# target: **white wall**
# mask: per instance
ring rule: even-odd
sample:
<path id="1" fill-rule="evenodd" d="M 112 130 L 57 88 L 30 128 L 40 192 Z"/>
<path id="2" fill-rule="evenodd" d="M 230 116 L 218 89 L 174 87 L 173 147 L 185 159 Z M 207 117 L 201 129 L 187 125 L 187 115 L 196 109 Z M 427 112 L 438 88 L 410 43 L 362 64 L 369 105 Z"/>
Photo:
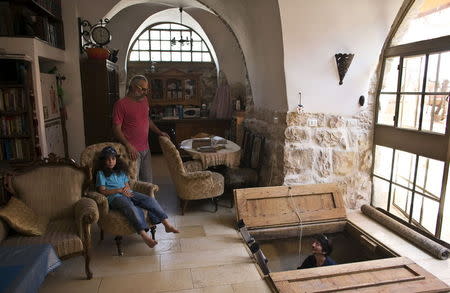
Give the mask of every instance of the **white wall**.
<path id="1" fill-rule="evenodd" d="M 226 74 L 229 84 L 240 83 L 244 85 L 247 71 L 245 65 L 242 53 L 238 43 L 234 36 L 220 19 L 215 15 L 198 8 L 192 8 L 187 11 L 192 17 L 198 21 L 209 38 L 216 52 L 220 67 L 220 69 Z"/>
<path id="2" fill-rule="evenodd" d="M 344 115 L 354 115 L 360 108 L 357 101 L 362 94 L 367 98 L 369 80 L 375 71 L 379 56 L 390 27 L 401 5 L 404 0 L 314 0 L 279 0 L 280 11 L 282 24 L 287 95 L 289 110 L 294 110 L 298 103 L 299 97 L 298 92 L 302 91 L 302 102 L 307 112 L 330 113 Z M 345 77 L 342 85 L 338 85 L 339 79 L 335 58 L 335 53 L 355 53 L 354 59 Z"/>
<path id="3" fill-rule="evenodd" d="M 254 103 L 256 107 L 279 111 L 287 111 L 287 104 L 284 72 L 283 63 L 283 46 L 279 8 L 277 0 L 248 0 L 244 1 L 238 0 L 229 0 L 225 1 L 217 0 L 198 0 L 205 4 L 220 16 L 231 27 L 237 38 L 244 54 Z"/>
<path id="4" fill-rule="evenodd" d="M 65 99 L 68 118 L 66 122 L 66 126 L 68 137 L 69 156 L 75 160 L 79 161 L 80 156 L 85 147 L 83 108 L 80 69 L 80 65 L 79 61 L 80 57 L 80 40 L 78 28 L 78 11 L 76 1 L 62 1 L 63 5 L 62 9 L 62 13 L 64 21 L 64 33 L 66 48 L 66 61 L 60 68 L 61 73 L 65 75 L 67 79 L 63 82 L 63 86 L 65 93 Z"/>

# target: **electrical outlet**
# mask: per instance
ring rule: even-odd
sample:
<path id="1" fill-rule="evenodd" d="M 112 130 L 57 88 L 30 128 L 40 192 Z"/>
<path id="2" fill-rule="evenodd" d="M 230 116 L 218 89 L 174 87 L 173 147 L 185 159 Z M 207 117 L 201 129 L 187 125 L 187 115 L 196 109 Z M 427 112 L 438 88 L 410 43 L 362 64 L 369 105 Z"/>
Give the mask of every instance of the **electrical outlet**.
<path id="1" fill-rule="evenodd" d="M 313 118 L 309 118 L 307 121 L 309 127 L 317 127 L 317 119 Z"/>

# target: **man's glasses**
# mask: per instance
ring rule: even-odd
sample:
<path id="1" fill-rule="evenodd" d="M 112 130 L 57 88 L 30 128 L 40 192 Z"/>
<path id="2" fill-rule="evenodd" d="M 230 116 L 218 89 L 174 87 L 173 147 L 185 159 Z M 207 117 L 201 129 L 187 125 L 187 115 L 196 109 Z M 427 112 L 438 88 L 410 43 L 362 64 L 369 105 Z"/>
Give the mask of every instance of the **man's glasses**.
<path id="1" fill-rule="evenodd" d="M 143 92 L 149 92 L 149 88 L 144 88 L 136 84 L 135 86 L 140 90 Z"/>

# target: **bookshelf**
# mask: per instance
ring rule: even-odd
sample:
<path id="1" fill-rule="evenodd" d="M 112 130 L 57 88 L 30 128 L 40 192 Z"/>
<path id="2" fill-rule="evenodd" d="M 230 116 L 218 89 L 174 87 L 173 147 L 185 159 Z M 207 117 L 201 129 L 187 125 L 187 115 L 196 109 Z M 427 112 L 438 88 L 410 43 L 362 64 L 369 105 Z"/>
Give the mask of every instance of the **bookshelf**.
<path id="1" fill-rule="evenodd" d="M 23 37 L 36 37 L 46 42 L 50 45 L 57 48 L 64 49 L 65 46 L 61 6 L 61 0 L 11 0 L 0 2 L 0 16 L 0 35 L 4 36 Z"/>
<path id="2" fill-rule="evenodd" d="M 0 75 L 0 162 L 6 162 L 10 165 L 19 164 L 25 164 L 36 159 L 36 155 L 39 151 L 39 147 L 35 145 L 37 121 L 35 117 L 34 105 L 33 101 L 34 97 L 32 89 L 32 84 L 31 62 L 23 58 L 19 55 L 4 55 L 0 57 L 0 68 L 2 68 Z"/>

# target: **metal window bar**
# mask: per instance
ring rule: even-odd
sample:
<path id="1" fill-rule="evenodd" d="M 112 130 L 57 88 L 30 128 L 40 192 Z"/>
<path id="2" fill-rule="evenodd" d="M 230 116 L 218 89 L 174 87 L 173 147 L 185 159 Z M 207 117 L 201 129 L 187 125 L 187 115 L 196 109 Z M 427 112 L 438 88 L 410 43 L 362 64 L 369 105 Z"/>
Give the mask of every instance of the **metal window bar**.
<path id="1" fill-rule="evenodd" d="M 150 55 L 150 62 L 153 61 L 151 55 L 151 51 L 160 52 L 160 58 L 161 60 L 157 60 L 157 62 L 184 62 L 182 57 L 182 53 L 190 53 L 190 62 L 211 62 L 212 58 L 211 53 L 209 48 L 200 35 L 193 30 L 193 29 L 186 26 L 185 25 L 186 29 L 172 28 L 172 23 L 168 23 L 170 28 L 154 28 L 150 27 L 142 33 L 148 32 L 149 36 L 149 50 L 130 50 L 133 52 L 148 51 Z M 159 47 L 162 48 L 162 41 L 171 41 L 169 40 L 162 40 L 161 35 L 161 31 L 174 32 L 179 32 L 181 37 L 182 32 L 188 32 L 191 40 L 194 33 L 199 38 L 202 45 L 200 50 L 192 50 L 192 42 L 189 43 L 190 49 L 188 50 L 183 50 L 181 45 L 179 50 L 169 49 L 171 50 L 156 50 L 152 49 L 151 45 L 151 41 L 159 41 Z M 170 61 L 162 61 L 162 56 L 162 52 L 170 52 Z M 180 52 L 180 61 L 173 61 L 173 52 Z M 200 61 L 193 61 L 193 53 L 201 53 Z M 159 38 L 151 38 L 151 31 L 159 31 Z M 210 61 L 205 61 L 202 53 L 208 53 Z M 139 55 L 138 57 L 138 61 L 149 62 L 146 60 L 141 60 Z M 153 27 L 160 25 L 162 23 L 155 24 Z M 139 40 L 140 37 L 138 37 L 135 42 Z M 131 62 L 137 62 L 135 61 L 128 60 Z M 135 43 L 133 43 L 131 47 L 133 47 Z M 202 49 L 206 46 L 206 50 Z M 180 23 L 176 25 L 181 25 Z"/>
<path id="2" fill-rule="evenodd" d="M 425 54 L 425 61 L 424 72 L 422 89 L 421 98 L 420 114 L 419 119 L 419 131 L 423 130 L 422 129 L 423 116 L 424 106 L 425 94 L 427 83 L 428 70 L 429 54 Z"/>
<path id="3" fill-rule="evenodd" d="M 377 124 L 379 113 L 379 100 L 380 94 L 396 94 L 396 101 L 394 118 L 394 128 L 399 127 L 397 122 L 399 107 L 400 94 L 422 94 L 421 112 L 422 110 L 421 119 L 423 119 L 423 106 L 425 95 L 448 95 L 448 92 L 438 92 L 436 88 L 431 92 L 427 92 L 425 82 L 422 92 L 418 93 L 412 92 L 400 92 L 400 88 L 402 76 L 402 70 L 398 70 L 403 66 L 403 57 L 421 54 L 426 54 L 427 58 L 430 54 L 446 52 L 450 48 L 449 44 L 450 36 L 407 44 L 388 48 L 384 53 L 384 59 L 382 64 L 378 89 L 376 104 L 378 110 L 375 114 L 375 123 Z M 400 57 L 398 69 L 397 92 L 381 92 L 381 83 L 383 79 L 385 69 L 386 59 L 390 57 Z M 441 191 L 439 200 L 439 209 L 436 222 L 436 226 L 435 237 L 440 238 L 442 230 L 443 213 L 446 197 L 446 192 L 450 163 L 446 161 L 444 166 Z M 372 176 L 379 178 L 384 181 L 389 182 L 388 200 L 386 209 L 388 214 L 393 215 L 391 206 L 392 188 L 393 184 L 393 171 L 394 165 L 395 149 L 393 149 L 390 181 L 373 173 L 374 169 L 372 164 Z M 422 226 L 413 219 L 413 223 L 425 231 L 429 230 Z M 436 199 L 420 192 L 415 192 L 436 201 Z M 447 120 L 445 135 L 447 135 L 449 122 Z M 428 74 L 428 67 L 424 73 Z M 375 144 L 372 151 L 375 153 Z M 439 59 L 438 66 L 441 66 Z M 431 132 L 433 129 L 430 124 Z M 422 120 L 420 126 L 422 129 Z M 434 124 L 433 117 L 431 120 Z M 440 133 L 435 134 L 440 136 Z M 374 196 L 373 191 L 371 196 Z M 436 71 L 438 75 L 439 70 Z"/>

